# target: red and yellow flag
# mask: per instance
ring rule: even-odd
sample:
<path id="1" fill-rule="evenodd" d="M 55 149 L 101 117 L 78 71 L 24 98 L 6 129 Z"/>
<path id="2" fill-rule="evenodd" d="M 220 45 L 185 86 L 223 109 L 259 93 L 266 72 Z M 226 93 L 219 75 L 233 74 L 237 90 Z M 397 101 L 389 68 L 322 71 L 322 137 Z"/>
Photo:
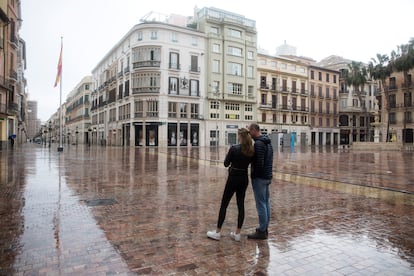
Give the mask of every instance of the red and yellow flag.
<path id="1" fill-rule="evenodd" d="M 59 60 L 57 68 L 57 74 L 54 86 L 55 88 L 60 81 L 62 72 L 62 56 L 63 44 L 61 44 L 61 49 L 60 53 Z"/>

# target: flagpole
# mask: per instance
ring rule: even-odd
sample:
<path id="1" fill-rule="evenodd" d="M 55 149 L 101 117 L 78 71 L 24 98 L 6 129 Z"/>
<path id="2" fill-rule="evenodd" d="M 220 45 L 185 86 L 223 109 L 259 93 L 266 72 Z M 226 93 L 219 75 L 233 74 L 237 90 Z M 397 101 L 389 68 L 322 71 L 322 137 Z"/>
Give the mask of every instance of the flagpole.
<path id="1" fill-rule="evenodd" d="M 63 140 L 62 125 L 62 81 L 63 77 L 62 75 L 63 67 L 61 64 L 60 79 L 60 93 L 59 114 L 59 120 L 60 132 L 59 143 L 58 152 L 62 152 L 63 151 L 62 138 Z M 61 56 L 63 53 L 62 54 L 63 45 L 63 37 L 61 37 Z"/>

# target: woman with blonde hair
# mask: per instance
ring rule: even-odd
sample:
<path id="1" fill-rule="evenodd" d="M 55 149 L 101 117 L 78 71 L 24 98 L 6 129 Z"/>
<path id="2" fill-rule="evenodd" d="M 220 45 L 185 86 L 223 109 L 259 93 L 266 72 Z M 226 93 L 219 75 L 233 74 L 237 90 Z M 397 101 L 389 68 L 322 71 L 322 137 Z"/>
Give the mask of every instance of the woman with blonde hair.
<path id="1" fill-rule="evenodd" d="M 231 146 L 224 161 L 224 166 L 229 168 L 228 176 L 222 198 L 216 230 L 206 232 L 209 239 L 220 240 L 221 236 L 221 229 L 225 219 L 226 211 L 232 197 L 236 192 L 236 196 L 238 211 L 237 231 L 229 233 L 235 241 L 240 241 L 241 237 L 240 233 L 244 221 L 245 211 L 244 206 L 245 194 L 248 184 L 248 167 L 252 160 L 254 152 L 253 142 L 248 130 L 245 128 L 238 129 L 238 140 L 239 144 Z"/>

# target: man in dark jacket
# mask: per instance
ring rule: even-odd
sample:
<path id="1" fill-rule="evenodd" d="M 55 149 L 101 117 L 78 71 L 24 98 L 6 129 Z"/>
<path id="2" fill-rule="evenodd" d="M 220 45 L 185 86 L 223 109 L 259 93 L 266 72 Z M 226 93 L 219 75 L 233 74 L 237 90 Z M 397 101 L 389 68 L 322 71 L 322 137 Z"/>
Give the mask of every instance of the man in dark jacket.
<path id="1" fill-rule="evenodd" d="M 250 135 L 254 140 L 254 155 L 251 168 L 251 176 L 252 186 L 254 194 L 259 221 L 259 226 L 254 233 L 248 235 L 248 239 L 267 239 L 268 235 L 268 228 L 270 217 L 270 195 L 269 186 L 272 180 L 273 156 L 273 149 L 269 137 L 261 134 L 260 128 L 258 124 L 252 123 L 249 128 Z"/>

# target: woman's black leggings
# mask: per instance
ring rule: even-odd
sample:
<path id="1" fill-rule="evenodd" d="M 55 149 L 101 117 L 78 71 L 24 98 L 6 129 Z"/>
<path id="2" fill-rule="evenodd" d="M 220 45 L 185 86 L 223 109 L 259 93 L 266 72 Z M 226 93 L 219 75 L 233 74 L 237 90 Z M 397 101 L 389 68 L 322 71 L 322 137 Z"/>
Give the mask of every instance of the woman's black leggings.
<path id="1" fill-rule="evenodd" d="M 227 180 L 222 199 L 218 219 L 217 228 L 221 228 L 224 222 L 227 208 L 231 200 L 232 196 L 236 193 L 236 197 L 238 210 L 238 220 L 237 227 L 240 228 L 242 227 L 244 221 L 245 211 L 244 206 L 245 194 L 248 184 L 248 177 L 247 173 L 240 173 L 238 174 L 230 173 Z"/>

